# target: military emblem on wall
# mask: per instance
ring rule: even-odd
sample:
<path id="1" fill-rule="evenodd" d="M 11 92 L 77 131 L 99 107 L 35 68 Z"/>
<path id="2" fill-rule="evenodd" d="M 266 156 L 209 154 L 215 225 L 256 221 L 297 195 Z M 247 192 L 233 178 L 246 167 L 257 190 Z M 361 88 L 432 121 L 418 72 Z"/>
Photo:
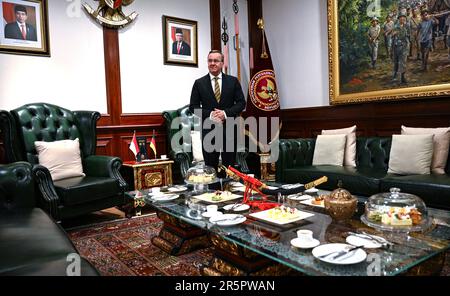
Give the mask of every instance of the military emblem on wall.
<path id="1" fill-rule="evenodd" d="M 134 12 L 129 15 L 125 15 L 122 10 L 122 6 L 127 6 L 131 4 L 134 0 L 95 0 L 99 2 L 98 8 L 95 10 L 87 3 L 83 4 L 83 6 L 90 16 L 98 22 L 103 25 L 107 27 L 114 28 L 120 28 L 125 26 L 132 22 L 136 18 L 138 14 Z"/>
<path id="2" fill-rule="evenodd" d="M 279 108 L 280 105 L 277 86 L 275 78 L 275 74 L 273 70 L 263 70 L 254 75 L 250 82 L 250 97 L 253 104 L 259 109 L 263 111 L 273 111 Z"/>

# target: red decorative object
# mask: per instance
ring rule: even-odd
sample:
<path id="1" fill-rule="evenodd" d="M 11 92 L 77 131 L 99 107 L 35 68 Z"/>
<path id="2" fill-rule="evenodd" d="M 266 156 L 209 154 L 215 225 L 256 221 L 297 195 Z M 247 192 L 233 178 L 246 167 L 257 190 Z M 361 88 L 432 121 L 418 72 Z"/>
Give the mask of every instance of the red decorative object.
<path id="1" fill-rule="evenodd" d="M 224 169 L 229 177 L 237 180 L 241 179 L 244 183 L 245 187 L 243 203 L 247 204 L 253 208 L 256 208 L 260 210 L 267 210 L 279 206 L 280 204 L 276 202 L 268 201 L 267 195 L 263 194 L 260 189 L 267 188 L 266 184 L 255 178 L 241 172 L 235 169 L 230 166 L 227 168 L 223 166 L 222 169 Z M 261 195 L 262 199 L 260 200 L 251 200 L 250 198 L 253 190 L 257 192 Z"/>

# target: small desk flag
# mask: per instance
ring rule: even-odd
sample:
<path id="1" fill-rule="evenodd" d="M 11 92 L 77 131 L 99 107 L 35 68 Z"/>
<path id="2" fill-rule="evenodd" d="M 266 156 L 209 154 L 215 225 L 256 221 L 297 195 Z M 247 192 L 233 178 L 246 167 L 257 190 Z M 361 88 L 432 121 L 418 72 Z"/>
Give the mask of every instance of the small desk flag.
<path id="1" fill-rule="evenodd" d="M 135 156 L 135 158 L 140 151 L 138 143 L 136 138 L 136 134 L 134 130 L 134 132 L 133 137 L 131 142 L 129 148 L 133 153 Z"/>
<path id="2" fill-rule="evenodd" d="M 157 154 L 156 147 L 155 135 L 155 131 L 153 129 L 153 134 L 152 138 L 150 142 L 150 147 L 154 153 L 156 159 Z"/>

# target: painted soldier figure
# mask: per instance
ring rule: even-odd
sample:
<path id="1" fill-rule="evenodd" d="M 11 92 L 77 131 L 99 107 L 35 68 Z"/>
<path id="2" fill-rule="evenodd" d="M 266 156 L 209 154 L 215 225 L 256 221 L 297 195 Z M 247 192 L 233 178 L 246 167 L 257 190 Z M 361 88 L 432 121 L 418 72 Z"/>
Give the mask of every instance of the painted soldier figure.
<path id="1" fill-rule="evenodd" d="M 407 57 L 409 53 L 410 41 L 410 33 L 409 28 L 406 23 L 406 15 L 404 12 L 399 14 L 398 19 L 398 23 L 394 27 L 392 35 L 393 35 L 393 59 L 394 65 L 393 76 L 392 80 L 396 82 L 398 73 L 402 74 L 401 75 L 401 83 L 403 84 L 408 83 L 405 76 L 407 64 Z"/>
<path id="2" fill-rule="evenodd" d="M 418 27 L 419 32 L 418 34 L 418 38 L 420 42 L 421 53 L 422 57 L 422 66 L 421 70 L 426 72 L 429 57 L 429 53 L 433 46 L 433 25 L 438 23 L 437 19 L 429 16 L 428 10 L 424 9 L 422 12 L 422 21 Z"/>
<path id="3" fill-rule="evenodd" d="M 392 45 L 392 31 L 394 27 L 394 21 L 393 21 L 391 16 L 389 14 L 386 18 L 386 20 L 383 27 L 384 33 L 384 37 L 386 52 L 387 58 L 391 58 L 392 54 L 391 55 Z"/>
<path id="4" fill-rule="evenodd" d="M 368 41 L 370 50 L 371 64 L 372 68 L 375 68 L 375 66 L 377 59 L 378 55 L 378 51 L 379 37 L 381 29 L 377 17 L 373 17 L 371 22 L 371 26 L 369 27 L 367 35 L 368 35 Z"/>

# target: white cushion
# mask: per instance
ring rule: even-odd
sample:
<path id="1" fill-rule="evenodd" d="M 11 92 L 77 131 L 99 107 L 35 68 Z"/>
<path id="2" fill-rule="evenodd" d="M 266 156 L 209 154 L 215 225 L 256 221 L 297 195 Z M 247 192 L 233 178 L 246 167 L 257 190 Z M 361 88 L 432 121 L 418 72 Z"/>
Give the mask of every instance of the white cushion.
<path id="1" fill-rule="evenodd" d="M 201 132 L 199 131 L 191 131 L 191 142 L 192 146 L 193 160 L 197 162 L 203 161 L 202 143 L 201 136 Z"/>
<path id="2" fill-rule="evenodd" d="M 429 134 L 434 135 L 433 142 L 433 154 L 431 166 L 431 172 L 438 174 L 445 174 L 445 170 L 448 158 L 450 143 L 450 127 L 440 128 L 414 128 L 402 126 L 401 129 L 401 133 L 406 135 Z"/>
<path id="3" fill-rule="evenodd" d="M 85 176 L 83 172 L 82 164 L 79 145 L 79 140 L 78 138 L 74 140 L 65 140 L 50 142 L 37 141 L 34 143 L 37 151 L 38 152 L 39 164 L 47 168 L 50 172 L 53 181 L 72 177 Z"/>
<path id="4" fill-rule="evenodd" d="M 341 166 L 343 165 L 344 155 L 346 140 L 346 135 L 319 135 L 316 141 L 313 159 L 313 165 L 334 165 Z"/>
<path id="5" fill-rule="evenodd" d="M 433 135 L 393 135 L 391 148 L 388 173 L 401 174 L 401 175 L 418 174 L 430 174 L 430 170 L 433 151 Z"/>
<path id="6" fill-rule="evenodd" d="M 356 167 L 356 131 L 357 127 L 355 124 L 354 126 L 347 128 L 338 129 L 330 130 L 322 130 L 322 135 L 335 135 L 342 134 L 346 135 L 346 144 L 344 158 L 344 164 L 345 166 L 349 166 Z"/>

